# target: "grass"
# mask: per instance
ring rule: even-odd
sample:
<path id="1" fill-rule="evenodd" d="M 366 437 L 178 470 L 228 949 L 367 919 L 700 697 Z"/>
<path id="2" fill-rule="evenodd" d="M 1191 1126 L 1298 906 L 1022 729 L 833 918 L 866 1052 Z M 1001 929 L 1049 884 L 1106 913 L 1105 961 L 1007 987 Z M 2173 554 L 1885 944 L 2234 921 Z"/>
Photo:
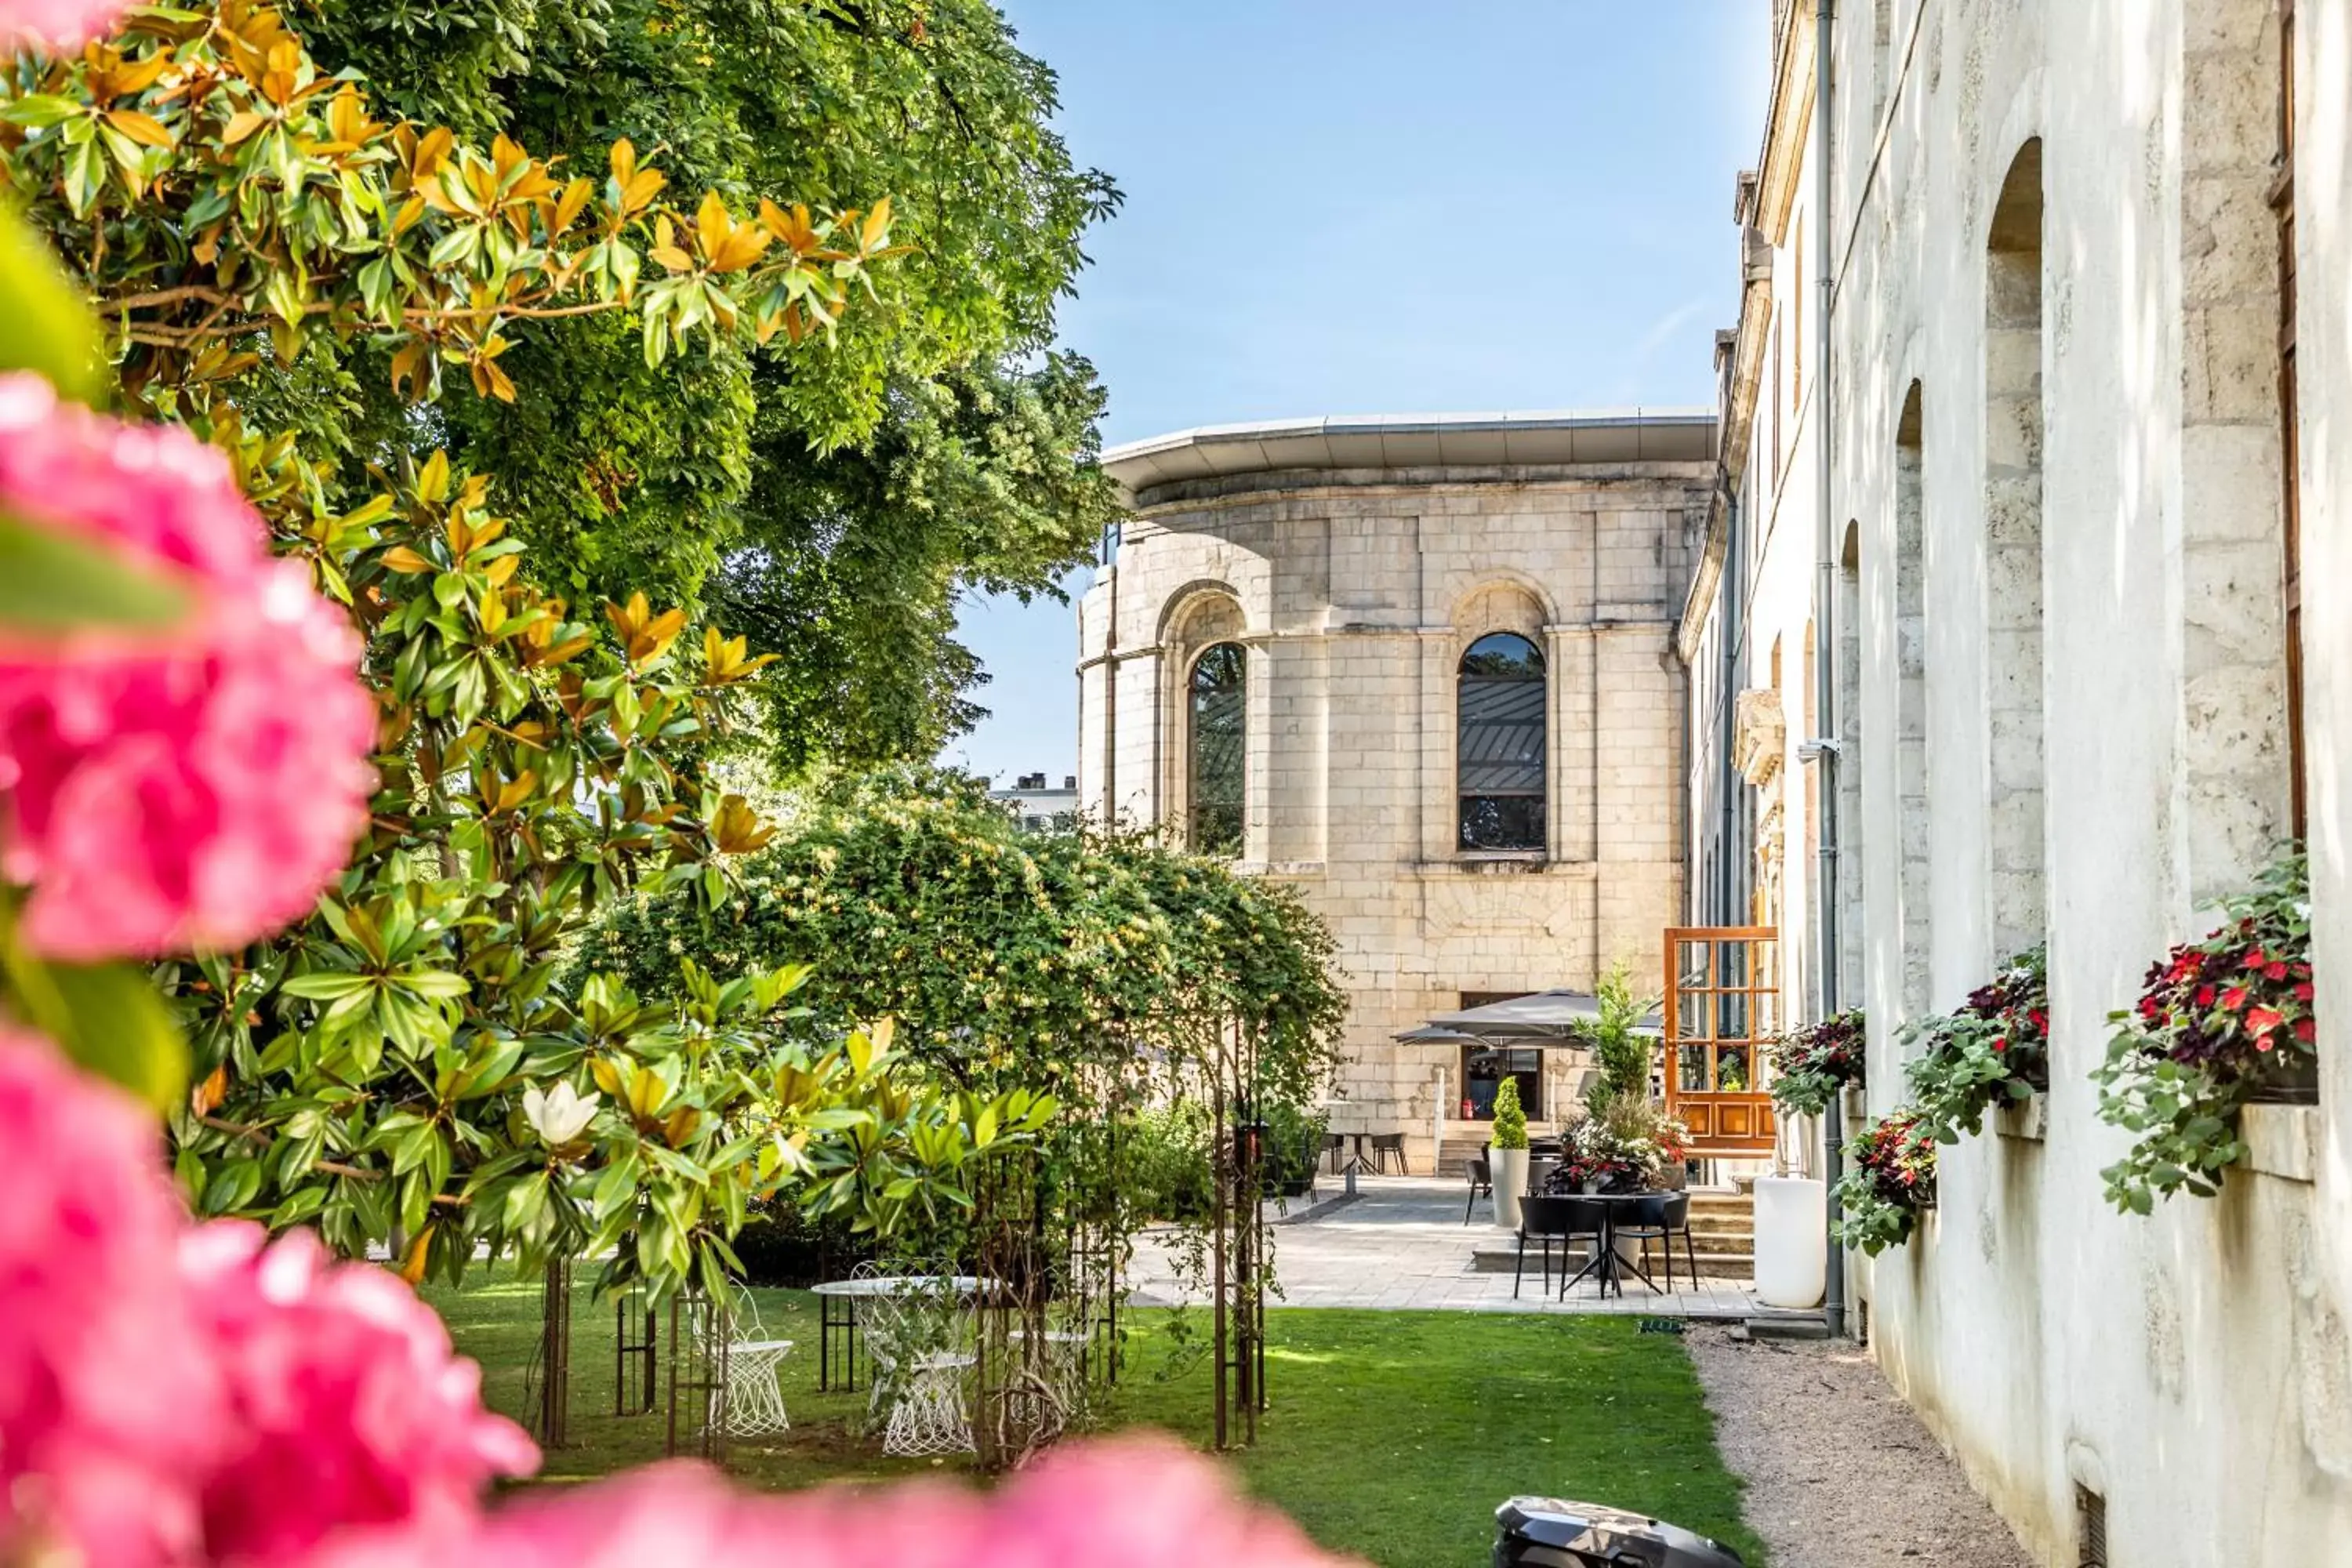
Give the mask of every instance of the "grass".
<path id="1" fill-rule="evenodd" d="M 1494 1505 L 1516 1492 L 1557 1495 L 1633 1509 L 1717 1536 L 1760 1565 L 1763 1550 L 1740 1520 L 1740 1483 L 1722 1467 L 1692 1366 L 1675 1337 L 1641 1335 L 1629 1319 L 1281 1309 L 1269 1313 L 1268 1380 L 1273 1397 L 1255 1447 L 1231 1460 L 1249 1490 L 1287 1512 L 1321 1543 L 1391 1568 L 1473 1568 L 1488 1561 Z M 816 1391 L 816 1298 L 797 1291 L 760 1290 L 755 1297 L 769 1332 L 800 1342 L 782 1376 L 793 1431 L 772 1443 L 730 1445 L 729 1465 L 751 1484 L 782 1489 L 936 1470 L 933 1462 L 888 1460 L 856 1430 L 866 1395 Z M 663 1416 L 613 1417 L 613 1310 L 590 1305 L 583 1288 L 573 1311 L 572 1447 L 547 1456 L 551 1478 L 591 1476 L 661 1457 Z M 462 1291 L 428 1291 L 464 1352 L 482 1362 L 490 1403 L 517 1415 L 538 1331 L 539 1287 L 496 1275 Z M 1171 1378 L 1168 1313 L 1138 1312 L 1128 1373 L 1104 1416 L 1108 1426 L 1159 1426 L 1202 1446 L 1210 1436 L 1212 1384 L 1204 1357 Z"/>

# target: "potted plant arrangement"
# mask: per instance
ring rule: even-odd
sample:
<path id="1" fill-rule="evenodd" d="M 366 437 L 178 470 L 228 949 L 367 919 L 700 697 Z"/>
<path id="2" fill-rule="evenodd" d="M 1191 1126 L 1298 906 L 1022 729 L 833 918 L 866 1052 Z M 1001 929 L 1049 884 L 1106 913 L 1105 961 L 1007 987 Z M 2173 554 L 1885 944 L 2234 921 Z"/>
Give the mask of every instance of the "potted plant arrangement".
<path id="1" fill-rule="evenodd" d="M 1689 1149 L 1687 1127 L 1642 1097 L 1610 1096 L 1595 1092 L 1587 1113 L 1567 1134 L 1568 1158 L 1551 1180 L 1560 1190 L 1578 1193 L 1612 1193 L 1664 1189 L 1675 1184 Z"/>
<path id="2" fill-rule="evenodd" d="M 1822 1116 L 1842 1090 L 1861 1089 L 1864 1085 L 1866 1052 L 1865 1016 L 1861 1009 L 1843 1011 L 1783 1035 L 1770 1047 L 1769 1058 L 1774 1076 L 1769 1093 L 1781 1113 Z"/>
<path id="3" fill-rule="evenodd" d="M 2315 1082 L 2316 1059 L 2307 865 L 2299 849 L 2264 868 L 2252 892 L 2225 905 L 2230 919 L 2203 941 L 2180 944 L 2149 970 L 2137 1006 L 2110 1016 L 2115 1028 L 2106 1059 L 2095 1074 L 2103 1119 L 2135 1134 L 2136 1142 L 2125 1159 L 2103 1171 L 2107 1199 L 2123 1211 L 2149 1214 L 2156 1199 L 2183 1190 L 2203 1197 L 2216 1194 L 2227 1168 L 2246 1153 L 2238 1125 L 2243 1106 L 2261 1098 L 2305 1099 Z"/>
<path id="4" fill-rule="evenodd" d="M 1890 1247 L 1908 1242 L 1921 1214 L 1934 1205 L 1937 1136 L 1919 1111 L 1906 1107 L 1869 1127 L 1844 1146 L 1850 1164 L 1836 1187 L 1838 1216 L 1833 1225 L 1841 1243 L 1874 1256 Z"/>
<path id="5" fill-rule="evenodd" d="M 1529 1157 L 1527 1122 L 1516 1078 L 1505 1075 L 1495 1096 L 1491 1142 L 1488 1153 L 1496 1225 L 1515 1232 L 1520 1225 L 1520 1202 L 1528 1179 Z"/>
<path id="6" fill-rule="evenodd" d="M 2011 959 L 1993 981 L 1979 988 L 1957 1012 L 1923 1020 L 1908 1032 L 1911 1038 L 1924 1042 L 1925 1049 L 1906 1068 L 1911 1106 L 1937 1142 L 1955 1144 L 1963 1133 L 1978 1133 L 1987 1111 L 1996 1105 L 2024 1100 L 2048 1087 L 2048 989 L 2045 953 L 2038 947 Z"/>
<path id="7" fill-rule="evenodd" d="M 1782 1118 L 1773 1172 L 1756 1180 L 1754 1199 L 1755 1276 L 1759 1300 L 1772 1307 L 1806 1310 L 1821 1301 L 1827 1276 L 1826 1219 L 1827 1184 L 1811 1173 L 1811 1143 L 1800 1145 L 1802 1156 L 1792 1172 L 1784 1157 L 1792 1116 L 1824 1116 L 1842 1093 L 1859 1089 L 1864 1077 L 1866 1041 L 1864 1015 L 1850 1009 L 1787 1033 L 1771 1045 L 1768 1058 L 1774 1072 L 1769 1091 Z"/>

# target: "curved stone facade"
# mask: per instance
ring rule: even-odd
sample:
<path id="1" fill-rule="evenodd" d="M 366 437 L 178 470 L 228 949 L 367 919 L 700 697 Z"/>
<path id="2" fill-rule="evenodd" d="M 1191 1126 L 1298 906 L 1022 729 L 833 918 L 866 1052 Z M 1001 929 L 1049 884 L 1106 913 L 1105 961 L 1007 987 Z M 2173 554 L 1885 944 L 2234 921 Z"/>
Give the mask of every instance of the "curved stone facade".
<path id="1" fill-rule="evenodd" d="M 1194 663 L 1207 648 L 1236 642 L 1245 657 L 1240 864 L 1296 883 L 1333 928 L 1352 998 L 1338 1131 L 1401 1131 L 1424 1171 L 1440 1105 L 1459 1119 L 1465 1066 L 1459 1047 L 1397 1045 L 1391 1037 L 1472 997 L 1591 984 L 1619 957 L 1654 990 L 1660 931 L 1682 901 L 1681 754 L 1685 689 L 1670 641 L 1715 474 L 1711 416 L 1664 415 L 1336 422 L 1197 431 L 1114 450 L 1106 460 L 1131 494 L 1136 514 L 1081 607 L 1081 801 L 1097 816 L 1174 826 L 1193 821 Z M 1498 630 L 1527 638 L 1542 654 L 1541 830 L 1529 848 L 1462 848 L 1457 793 L 1459 667 L 1471 643 Z M 1531 692 L 1508 732 L 1473 730 L 1526 748 Z M 1537 1120 L 1548 1121 L 1570 1085 L 1549 1073 Z M 1474 769 L 1477 789 L 1504 774 Z M 1480 1136 L 1460 1124 L 1449 1144 Z"/>

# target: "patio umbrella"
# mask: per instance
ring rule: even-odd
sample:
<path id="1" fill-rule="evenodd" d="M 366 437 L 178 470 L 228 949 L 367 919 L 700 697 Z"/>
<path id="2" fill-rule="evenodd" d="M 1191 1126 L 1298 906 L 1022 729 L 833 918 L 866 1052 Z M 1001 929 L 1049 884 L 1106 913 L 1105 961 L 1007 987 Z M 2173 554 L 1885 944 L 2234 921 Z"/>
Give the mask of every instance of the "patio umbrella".
<path id="1" fill-rule="evenodd" d="M 1480 1043 L 1522 1045 L 1536 1048 L 1582 1047 L 1580 1027 L 1600 1017 L 1601 1003 L 1593 994 L 1570 990 L 1555 989 L 1432 1017 L 1423 1029 L 1467 1037 Z M 1654 1009 L 1635 1026 L 1637 1032 L 1655 1037 L 1663 1033 L 1660 1016 Z M 1422 1032 L 1413 1030 L 1399 1039 L 1415 1038 Z M 1431 1042 L 1444 1043 L 1443 1036 L 1431 1036 Z"/>

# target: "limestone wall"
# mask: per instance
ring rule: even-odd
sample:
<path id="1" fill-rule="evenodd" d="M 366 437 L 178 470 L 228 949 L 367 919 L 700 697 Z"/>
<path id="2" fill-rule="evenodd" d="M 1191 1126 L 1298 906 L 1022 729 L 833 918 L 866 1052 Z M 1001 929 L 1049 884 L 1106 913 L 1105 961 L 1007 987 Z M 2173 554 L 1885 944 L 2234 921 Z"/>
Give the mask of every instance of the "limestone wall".
<path id="1" fill-rule="evenodd" d="M 1899 1099 L 1903 1020 L 1956 1005 L 2014 942 L 2048 931 L 2054 1019 L 2053 1087 L 2045 1105 L 1944 1152 L 1938 1206 L 1915 1242 L 1854 1271 L 1875 1355 L 2042 1561 L 2073 1568 L 2084 1504 L 2104 1500 L 2110 1563 L 2305 1564 L 2352 1560 L 2352 1023 L 2343 1001 L 2352 972 L 2352 5 L 2297 0 L 2296 317 L 2307 784 L 2324 1067 L 2320 1106 L 2257 1108 L 2245 1125 L 2254 1153 L 2217 1200 L 2175 1199 L 2144 1220 L 2110 1211 L 2098 1175 L 2125 1141 L 2098 1120 L 2089 1074 L 2152 958 L 2210 925 L 2212 900 L 2242 883 L 2287 825 L 2277 241 L 2272 209 L 2281 34 L 2275 0 L 2147 0 L 2147 4 L 1899 0 L 1839 6 L 1836 189 L 1824 205 L 1801 146 L 1790 214 L 1767 214 L 1779 276 L 1812 280 L 1821 260 L 1794 247 L 1832 209 L 1833 523 L 1854 528 L 1855 711 L 1838 720 L 1860 820 L 1845 823 L 1844 925 L 1861 930 L 1860 964 L 1839 1000 L 1870 1008 L 1874 1111 Z M 1814 616 L 1815 515 L 1808 485 L 1822 411 L 1792 399 L 1772 479 L 1760 424 L 1742 513 L 1757 529 L 1745 672 Z M 2038 220 L 2011 228 L 2020 171 L 2031 171 Z"/>
<path id="2" fill-rule="evenodd" d="M 1508 468 L 1296 470 L 1150 489 L 1081 609 L 1084 798 L 1091 809 L 1142 823 L 1184 820 L 1186 683 L 1192 658 L 1211 642 L 1234 637 L 1249 650 L 1246 867 L 1295 881 L 1334 930 L 1352 999 L 1340 1130 L 1404 1131 L 1424 1161 L 1440 1073 L 1460 1099 L 1458 1049 L 1400 1047 L 1390 1037 L 1457 1005 L 1462 994 L 1589 985 L 1613 957 L 1652 972 L 1681 898 L 1682 676 L 1668 642 L 1689 571 L 1687 553 L 1711 479 L 1707 464 L 1683 461 Z M 1525 634 L 1546 656 L 1548 847 L 1528 855 L 1465 855 L 1456 850 L 1455 667 L 1470 641 L 1495 629 Z"/>

